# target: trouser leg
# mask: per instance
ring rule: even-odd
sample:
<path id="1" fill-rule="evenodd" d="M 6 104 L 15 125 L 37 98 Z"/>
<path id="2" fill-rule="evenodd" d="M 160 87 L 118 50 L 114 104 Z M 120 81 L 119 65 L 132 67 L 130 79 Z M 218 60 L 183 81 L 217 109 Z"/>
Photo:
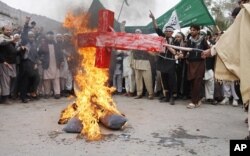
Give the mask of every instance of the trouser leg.
<path id="1" fill-rule="evenodd" d="M 60 95 L 60 79 L 58 78 L 56 78 L 52 80 L 53 85 L 54 95 Z"/>
<path id="2" fill-rule="evenodd" d="M 65 85 L 66 82 L 66 79 L 64 78 L 60 78 L 60 87 L 61 91 L 65 90 L 66 86 L 65 88 L 66 83 Z"/>
<path id="3" fill-rule="evenodd" d="M 231 96 L 231 86 L 230 82 L 223 81 L 223 89 L 224 97 L 230 98 L 229 97 Z"/>
<path id="4" fill-rule="evenodd" d="M 214 99 L 214 79 L 212 78 L 210 79 L 205 81 L 205 93 L 206 99 Z"/>
<path id="5" fill-rule="evenodd" d="M 1 73 L 0 80 L 1 88 L 2 96 L 6 96 L 10 95 L 10 76 L 8 74 L 8 70 L 6 66 L 2 64 L 1 65 L 0 71 Z"/>
<path id="6" fill-rule="evenodd" d="M 44 87 L 45 93 L 46 95 L 50 95 L 51 91 L 51 79 L 45 79 L 44 82 Z"/>
<path id="7" fill-rule="evenodd" d="M 136 85 L 137 95 L 142 95 L 143 91 L 143 86 L 142 71 L 141 70 L 137 70 L 136 68 L 135 73 Z"/>
<path id="8" fill-rule="evenodd" d="M 191 83 L 191 99 L 192 103 L 197 104 L 198 104 L 199 100 L 201 99 L 200 94 L 200 90 L 201 92 L 203 78 L 202 78 L 196 77 L 198 78 L 193 79 Z"/>
<path id="9" fill-rule="evenodd" d="M 151 96 L 153 95 L 153 86 L 152 75 L 151 68 L 150 70 L 146 70 L 142 72 L 144 81 L 145 83 L 146 88 L 150 97 Z"/>
<path id="10" fill-rule="evenodd" d="M 234 100 L 238 100 L 239 98 L 236 93 L 235 89 L 235 85 L 234 82 L 232 82 L 230 83 L 231 93 L 232 95 Z"/>
<path id="11" fill-rule="evenodd" d="M 128 76 L 129 86 L 129 91 L 130 93 L 134 93 L 135 89 L 135 78 L 133 74 L 132 74 Z"/>

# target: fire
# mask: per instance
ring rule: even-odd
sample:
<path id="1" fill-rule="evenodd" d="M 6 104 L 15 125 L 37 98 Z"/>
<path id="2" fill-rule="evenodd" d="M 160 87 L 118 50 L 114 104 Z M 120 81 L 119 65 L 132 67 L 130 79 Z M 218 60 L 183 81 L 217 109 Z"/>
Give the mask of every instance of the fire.
<path id="1" fill-rule="evenodd" d="M 111 96 L 112 93 L 115 89 L 107 86 L 108 76 L 108 69 L 102 69 L 95 67 L 95 62 L 96 48 L 92 47 L 87 48 L 79 48 L 78 52 L 81 57 L 79 69 L 75 78 L 75 82 L 77 85 L 78 90 L 76 93 L 77 97 L 74 104 L 70 105 L 61 112 L 61 116 L 59 122 L 62 124 L 67 122 L 71 118 L 76 116 L 81 120 L 84 126 L 81 134 L 85 136 L 87 140 L 98 140 L 102 137 L 99 125 L 98 123 L 100 118 L 108 114 L 108 113 L 121 114 L 117 109 L 115 104 Z M 93 32 L 94 30 L 87 28 L 88 14 L 81 14 L 80 16 L 76 16 L 71 13 L 69 13 L 66 17 L 64 24 L 65 27 L 72 31 L 75 37 L 79 33 Z M 76 39 L 74 43 L 77 43 Z"/>

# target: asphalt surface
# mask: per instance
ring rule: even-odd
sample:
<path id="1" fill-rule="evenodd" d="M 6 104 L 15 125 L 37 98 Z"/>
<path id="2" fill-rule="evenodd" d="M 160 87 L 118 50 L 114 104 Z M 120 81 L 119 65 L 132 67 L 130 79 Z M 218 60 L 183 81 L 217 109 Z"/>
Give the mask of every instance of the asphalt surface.
<path id="1" fill-rule="evenodd" d="M 160 103 L 158 100 L 138 99 L 116 95 L 114 98 L 120 111 L 126 115 L 128 122 L 123 130 L 115 131 L 109 130 L 103 127 L 101 128 L 104 139 L 97 141 L 87 141 L 81 138 L 76 134 L 65 133 L 62 130 L 65 125 L 58 125 L 57 122 L 59 118 L 61 110 L 65 108 L 72 100 L 64 98 L 58 100 L 54 99 L 42 99 L 25 104 L 15 101 L 10 105 L 0 104 L 0 156 L 56 156 L 116 156 L 187 156 L 191 155 L 204 156 L 225 156 L 229 155 L 229 139 L 243 139 L 247 134 L 247 126 L 244 122 L 246 114 L 241 107 L 233 107 L 230 105 L 215 105 L 204 104 L 200 107 L 192 110 L 185 108 L 189 101 L 176 101 L 175 106 L 168 103 Z"/>

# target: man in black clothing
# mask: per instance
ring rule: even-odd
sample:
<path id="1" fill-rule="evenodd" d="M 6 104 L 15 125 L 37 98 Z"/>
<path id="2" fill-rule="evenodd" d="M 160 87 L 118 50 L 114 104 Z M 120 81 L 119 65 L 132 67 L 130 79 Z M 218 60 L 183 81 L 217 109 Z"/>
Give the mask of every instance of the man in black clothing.
<path id="1" fill-rule="evenodd" d="M 174 91 L 176 91 L 177 84 L 176 84 L 175 65 L 175 58 L 176 52 L 174 49 L 167 47 L 169 48 L 166 48 L 165 52 L 160 53 L 160 56 L 158 56 L 157 65 L 156 65 L 157 70 L 159 70 L 161 74 L 161 79 L 163 91 L 164 96 L 165 96 L 163 100 L 160 101 L 165 101 L 167 102 L 169 100 L 171 105 L 174 105 L 174 96 L 173 98 Z M 173 44 L 174 39 L 172 36 L 174 29 L 173 27 L 169 26 L 166 27 L 164 31 L 164 32 L 159 28 L 154 16 L 152 13 L 151 11 L 149 17 L 151 18 L 153 22 L 154 28 L 156 32 L 159 36 L 165 37 L 168 44 Z M 168 91 L 168 96 L 167 94 Z"/>

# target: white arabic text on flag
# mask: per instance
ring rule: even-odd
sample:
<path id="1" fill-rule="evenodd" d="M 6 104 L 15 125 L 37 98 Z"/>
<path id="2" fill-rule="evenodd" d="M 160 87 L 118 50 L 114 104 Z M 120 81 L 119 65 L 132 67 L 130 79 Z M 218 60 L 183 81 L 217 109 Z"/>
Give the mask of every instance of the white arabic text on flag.
<path id="1" fill-rule="evenodd" d="M 177 15 L 176 10 L 174 10 L 171 15 L 171 16 L 168 21 L 164 26 L 163 28 L 168 27 L 166 26 L 170 26 L 174 28 L 175 29 L 176 29 L 180 30 L 181 28 L 179 22 L 178 16 Z"/>

